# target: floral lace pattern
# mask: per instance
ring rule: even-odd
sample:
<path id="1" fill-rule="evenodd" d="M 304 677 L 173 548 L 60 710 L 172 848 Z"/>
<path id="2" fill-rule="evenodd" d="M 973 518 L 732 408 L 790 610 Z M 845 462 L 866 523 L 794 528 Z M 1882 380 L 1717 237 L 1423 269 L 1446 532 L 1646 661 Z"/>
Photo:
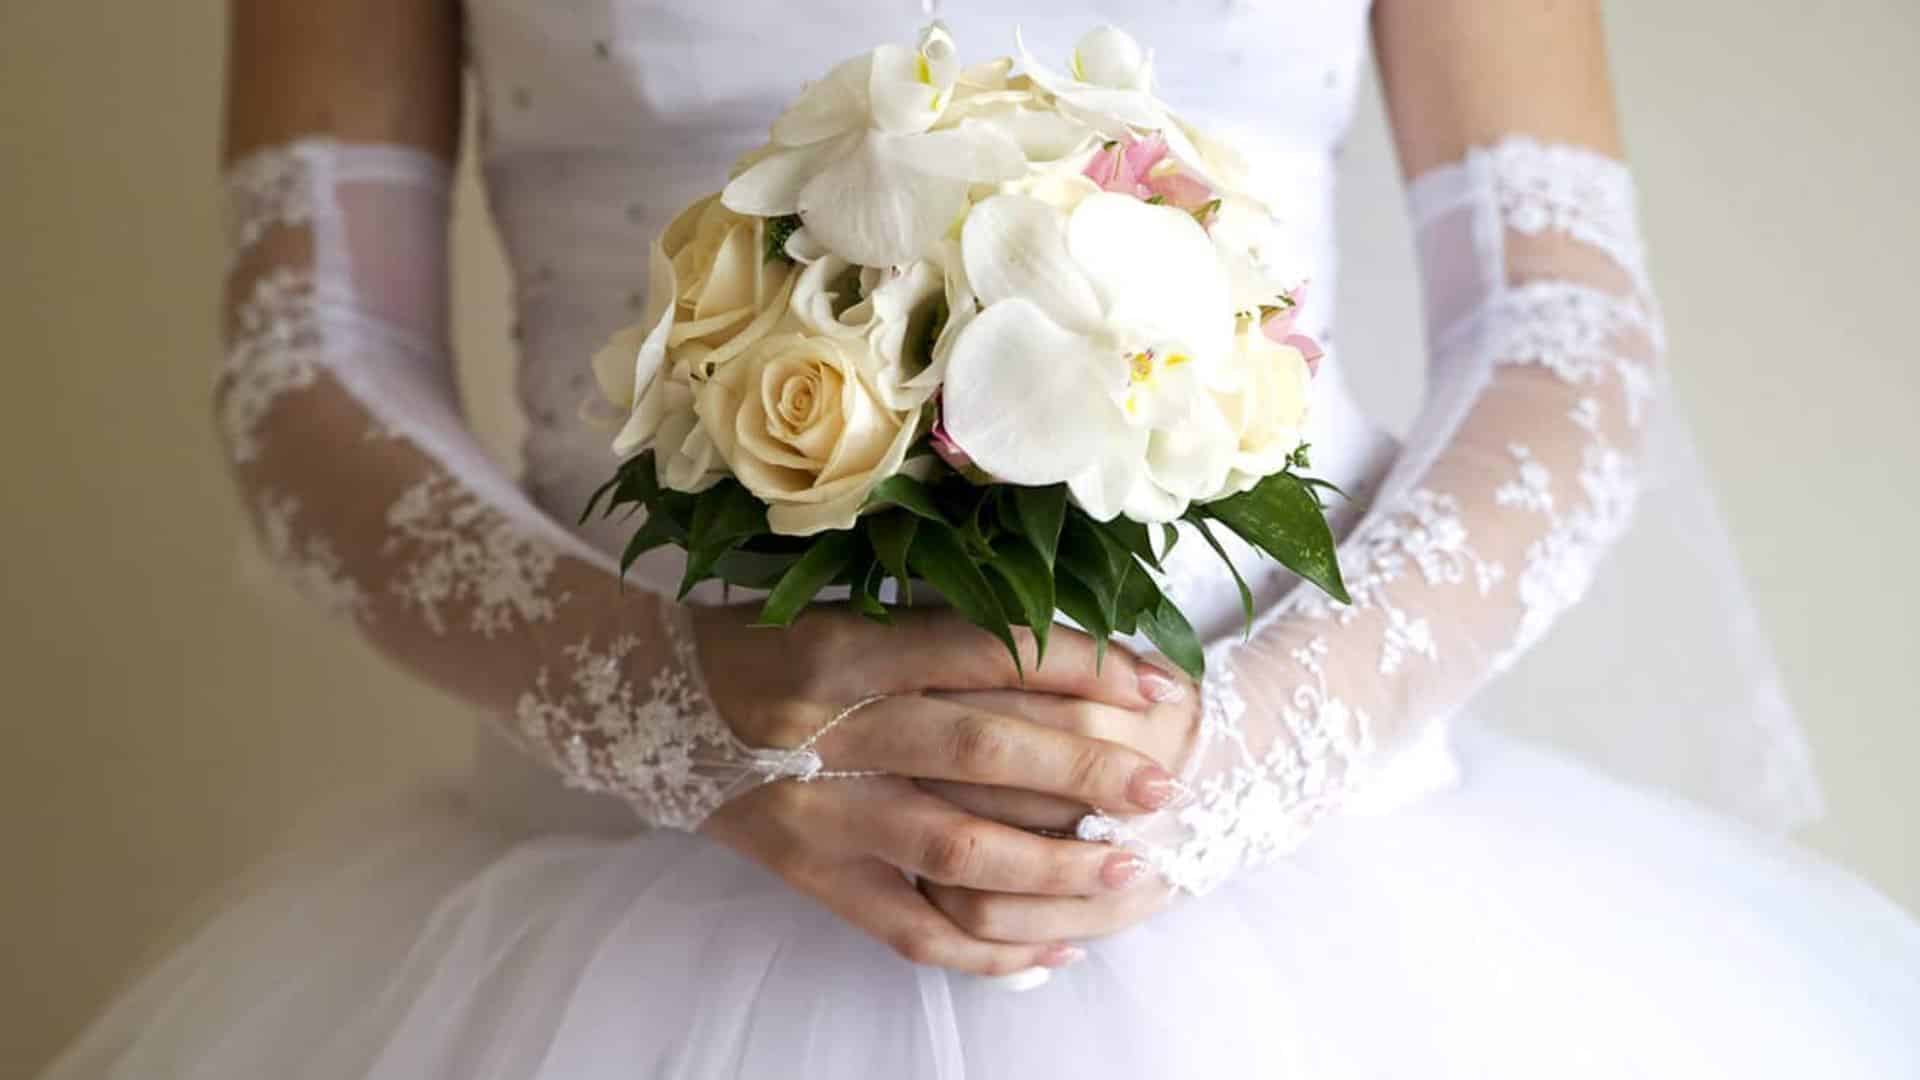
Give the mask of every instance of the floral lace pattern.
<path id="1" fill-rule="evenodd" d="M 1163 812 L 1164 819 L 1142 828 L 1097 812 L 1082 819 L 1076 831 L 1079 839 L 1133 846 L 1173 888 L 1196 896 L 1212 890 L 1241 868 L 1279 858 L 1296 850 L 1323 816 L 1339 809 L 1342 794 L 1361 779 L 1355 774 L 1374 750 L 1370 718 L 1330 692 L 1325 670 L 1328 642 L 1316 637 L 1293 651 L 1290 658 L 1306 678 L 1279 708 L 1277 719 L 1286 737 L 1270 739 L 1264 750 L 1255 750 L 1238 716 L 1245 708 L 1232 689 L 1231 674 L 1210 687 L 1203 713 L 1207 726 L 1202 739 L 1226 741 L 1234 764 L 1190 783 L 1195 796 L 1184 806 Z M 1157 841 L 1169 815 L 1186 841 L 1170 845 Z"/>
<path id="2" fill-rule="evenodd" d="M 1254 635 L 1209 650 L 1200 739 L 1184 775 L 1196 795 L 1189 805 L 1130 822 L 1093 814 L 1081 822 L 1080 836 L 1130 845 L 1183 892 L 1205 893 L 1241 868 L 1285 855 L 1305 840 L 1315 822 L 1342 807 L 1403 746 L 1533 645 L 1585 593 L 1599 559 L 1628 525 L 1638 488 L 1638 432 L 1659 390 L 1659 321 L 1644 287 L 1632 189 L 1623 166 L 1582 150 L 1519 139 L 1471 153 L 1463 164 L 1474 198 L 1471 229 L 1438 230 L 1450 237 L 1473 236 L 1494 287 L 1437 342 L 1439 381 L 1469 396 L 1431 400 L 1408 442 L 1431 452 L 1409 452 L 1382 485 L 1389 492 L 1341 547 L 1350 603 L 1304 588 L 1261 616 Z M 1551 260 L 1566 249 L 1542 243 L 1521 262 L 1501 257 L 1498 237 L 1552 233 L 1577 244 L 1557 276 Z M 1623 294 L 1587 277 L 1597 251 L 1627 285 Z"/>
<path id="3" fill-rule="evenodd" d="M 312 386 L 318 374 L 318 355 L 325 341 L 314 303 L 315 285 L 311 274 L 282 266 L 257 279 L 248 297 L 236 307 L 222 374 L 223 383 L 218 405 L 218 422 L 231 458 L 242 465 L 256 460 L 262 451 L 259 430 L 278 399 L 288 393 Z"/>
<path id="4" fill-rule="evenodd" d="M 567 647 L 563 653 L 572 666 L 557 679 L 544 667 L 517 705 L 515 717 L 522 738 L 541 751 L 570 787 L 618 796 L 634 806 L 646 820 L 663 827 L 692 831 L 727 800 L 758 784 L 785 777 L 805 779 L 819 772 L 819 757 L 809 752 L 757 750 L 743 744 L 711 706 L 691 635 L 678 608 L 663 607 L 662 625 L 672 649 L 667 665 L 644 664 L 640 677 L 628 670 L 642 641 L 634 635 L 620 635 L 597 649 L 589 639 Z"/>
<path id="5" fill-rule="evenodd" d="M 1349 547 L 1353 557 L 1342 560 L 1351 602 L 1342 604 L 1316 592 L 1304 596 L 1297 609 L 1301 615 L 1351 625 L 1362 612 L 1379 612 L 1385 619 L 1377 671 L 1382 677 L 1397 674 L 1408 656 L 1437 661 L 1438 647 L 1428 617 L 1395 602 L 1393 586 L 1413 569 L 1431 586 L 1471 583 L 1482 597 L 1507 576 L 1503 565 L 1478 556 L 1471 545 L 1457 500 L 1446 494 L 1420 489 L 1409 494 L 1403 512 L 1383 519 Z"/>
<path id="6" fill-rule="evenodd" d="M 466 628 L 487 638 L 511 629 L 517 622 L 550 621 L 567 594 L 549 595 L 546 586 L 558 559 L 554 550 L 524 534 L 514 523 L 449 477 L 435 472 L 408 488 L 387 512 L 389 553 L 404 553 L 408 561 L 389 586 L 392 593 L 418 614 L 437 635 L 448 632 L 451 607 L 463 603 L 467 608 Z"/>
<path id="7" fill-rule="evenodd" d="M 1616 266 L 1641 275 L 1644 257 L 1634 186 L 1625 164 L 1574 146 L 1543 143 L 1530 138 L 1512 136 L 1486 148 L 1469 151 L 1463 165 L 1486 185 L 1502 226 L 1532 236 L 1553 230 L 1605 254 Z"/>
<path id="8" fill-rule="evenodd" d="M 294 228 L 310 225 L 315 217 L 314 198 L 315 184 L 308 158 L 301 143 L 287 146 L 265 148 L 233 163 L 224 178 L 226 240 L 232 258 L 237 259 L 255 247 L 273 228 L 280 227 Z"/>
<path id="9" fill-rule="evenodd" d="M 290 583 L 294 589 L 328 616 L 370 621 L 374 615 L 366 593 L 347 573 L 341 558 L 330 542 L 318 535 L 297 536 L 293 526 L 301 510 L 298 498 L 265 490 L 256 499 L 255 516 L 260 529 L 262 548 L 270 564 Z"/>

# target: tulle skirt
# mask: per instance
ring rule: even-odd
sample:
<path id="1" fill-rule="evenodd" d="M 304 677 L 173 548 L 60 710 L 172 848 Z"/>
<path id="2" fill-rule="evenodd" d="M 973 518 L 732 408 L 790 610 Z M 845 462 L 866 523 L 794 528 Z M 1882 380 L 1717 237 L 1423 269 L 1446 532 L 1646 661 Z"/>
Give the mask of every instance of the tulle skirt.
<path id="1" fill-rule="evenodd" d="M 1564 758 L 1490 734 L 1461 739 L 1465 783 L 1394 814 L 1329 823 L 1298 856 L 1091 946 L 1089 957 L 1031 992 L 908 964 L 728 851 L 699 837 L 659 832 L 624 836 L 506 824 L 455 786 L 347 816 L 324 836 L 299 842 L 251 875 L 243 895 L 126 992 L 50 1072 L 52 1077 L 326 1078 L 894 1078 L 1475 1077 L 1920 1077 L 1920 925 L 1863 885 L 1777 841 L 1662 798 L 1627 789 Z"/>

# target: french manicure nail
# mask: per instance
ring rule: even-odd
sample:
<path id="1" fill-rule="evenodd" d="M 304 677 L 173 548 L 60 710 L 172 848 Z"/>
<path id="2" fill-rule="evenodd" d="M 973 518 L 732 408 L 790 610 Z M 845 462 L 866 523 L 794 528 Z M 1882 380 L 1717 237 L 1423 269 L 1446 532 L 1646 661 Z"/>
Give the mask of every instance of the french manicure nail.
<path id="1" fill-rule="evenodd" d="M 1158 704 L 1166 704 L 1178 701 L 1185 697 L 1185 687 L 1176 679 L 1164 671 L 1150 664 L 1141 664 L 1138 675 L 1138 683 L 1142 695 L 1152 702 Z"/>
<path id="2" fill-rule="evenodd" d="M 1085 949 L 1079 946 L 1062 943 L 1054 945 L 1042 952 L 1039 963 L 1048 968 L 1061 968 L 1079 961 L 1086 955 Z"/>
<path id="3" fill-rule="evenodd" d="M 1147 864 L 1136 856 L 1117 852 L 1104 862 L 1101 871 L 1102 882 L 1109 888 L 1115 890 L 1123 890 L 1139 880 L 1147 868 Z"/>
<path id="4" fill-rule="evenodd" d="M 1164 769 L 1149 765 L 1141 768 L 1135 773 L 1129 788 L 1129 796 L 1138 805 L 1151 811 L 1184 805 L 1192 800 L 1194 794 L 1192 789 Z"/>

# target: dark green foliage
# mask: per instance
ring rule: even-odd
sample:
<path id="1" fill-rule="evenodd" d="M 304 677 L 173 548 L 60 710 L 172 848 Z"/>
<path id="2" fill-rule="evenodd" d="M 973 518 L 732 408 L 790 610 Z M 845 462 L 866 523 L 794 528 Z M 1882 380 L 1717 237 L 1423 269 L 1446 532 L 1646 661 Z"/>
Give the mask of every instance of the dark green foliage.
<path id="1" fill-rule="evenodd" d="M 764 505 L 731 478 L 693 496 L 660 486 L 650 452 L 628 461 L 590 498 L 583 517 L 645 512 L 621 560 L 622 575 L 641 554 L 671 543 L 688 551 L 681 595 L 707 579 L 768 592 L 760 618 L 765 625 L 787 625 L 827 586 L 846 587 L 852 609 L 882 621 L 891 617 L 879 595 L 890 577 L 903 603 L 914 586 L 933 589 L 962 616 L 997 637 L 1021 662 L 1011 628 L 1030 627 L 1043 659 L 1048 628 L 1060 613 L 1087 631 L 1101 646 L 1111 634 L 1143 634 L 1173 662 L 1197 679 L 1204 673 L 1201 644 L 1184 615 L 1160 587 L 1154 575 L 1179 532 L 1164 526 L 1157 549 L 1150 528 L 1124 519 L 1098 523 L 1072 504 L 1064 487 L 980 486 L 937 464 L 924 480 L 899 474 L 876 487 L 855 527 L 801 538 L 770 534 Z M 1288 470 L 1237 496 L 1192 508 L 1184 519 L 1221 558 L 1239 589 L 1243 612 L 1252 619 L 1253 595 L 1212 529 L 1223 526 L 1343 602 L 1347 599 L 1319 494 L 1331 486 Z"/>
<path id="2" fill-rule="evenodd" d="M 764 258 L 766 262 L 782 261 L 791 262 L 785 251 L 787 241 L 802 225 L 802 219 L 797 215 L 780 216 L 766 220 L 765 237 L 766 248 Z"/>

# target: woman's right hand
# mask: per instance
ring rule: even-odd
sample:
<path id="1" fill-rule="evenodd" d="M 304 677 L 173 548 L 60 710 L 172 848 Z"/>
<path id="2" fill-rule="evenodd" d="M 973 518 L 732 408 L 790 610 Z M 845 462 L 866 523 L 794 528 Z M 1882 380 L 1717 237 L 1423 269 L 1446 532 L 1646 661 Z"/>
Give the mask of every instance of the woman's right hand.
<path id="1" fill-rule="evenodd" d="M 1022 638 L 1025 681 L 1002 645 L 949 611 L 904 611 L 885 627 L 833 607 L 810 610 L 785 631 L 752 626 L 753 610 L 726 606 L 693 612 L 694 632 L 713 704 L 743 741 L 758 747 L 798 747 L 850 706 L 879 694 L 889 695 L 858 709 L 812 744 L 828 771 L 880 772 L 885 776 L 767 784 L 722 806 L 702 828 L 912 961 L 987 975 L 1069 963 L 1080 953 L 1070 942 L 1013 943 L 984 940 L 962 930 L 917 889 L 912 878 L 975 891 L 1070 897 L 1103 896 L 1145 879 L 1133 857 L 1106 845 L 1043 836 L 976 815 L 916 785 L 918 779 L 1022 789 L 1130 816 L 1159 809 L 1178 797 L 1178 783 L 1159 763 L 1132 748 L 936 694 L 1014 688 L 1140 711 L 1187 691 L 1176 679 L 1116 648 L 1098 665 L 1092 639 L 1059 626 L 1052 630 L 1045 664 L 1034 665 L 1031 638 Z"/>

